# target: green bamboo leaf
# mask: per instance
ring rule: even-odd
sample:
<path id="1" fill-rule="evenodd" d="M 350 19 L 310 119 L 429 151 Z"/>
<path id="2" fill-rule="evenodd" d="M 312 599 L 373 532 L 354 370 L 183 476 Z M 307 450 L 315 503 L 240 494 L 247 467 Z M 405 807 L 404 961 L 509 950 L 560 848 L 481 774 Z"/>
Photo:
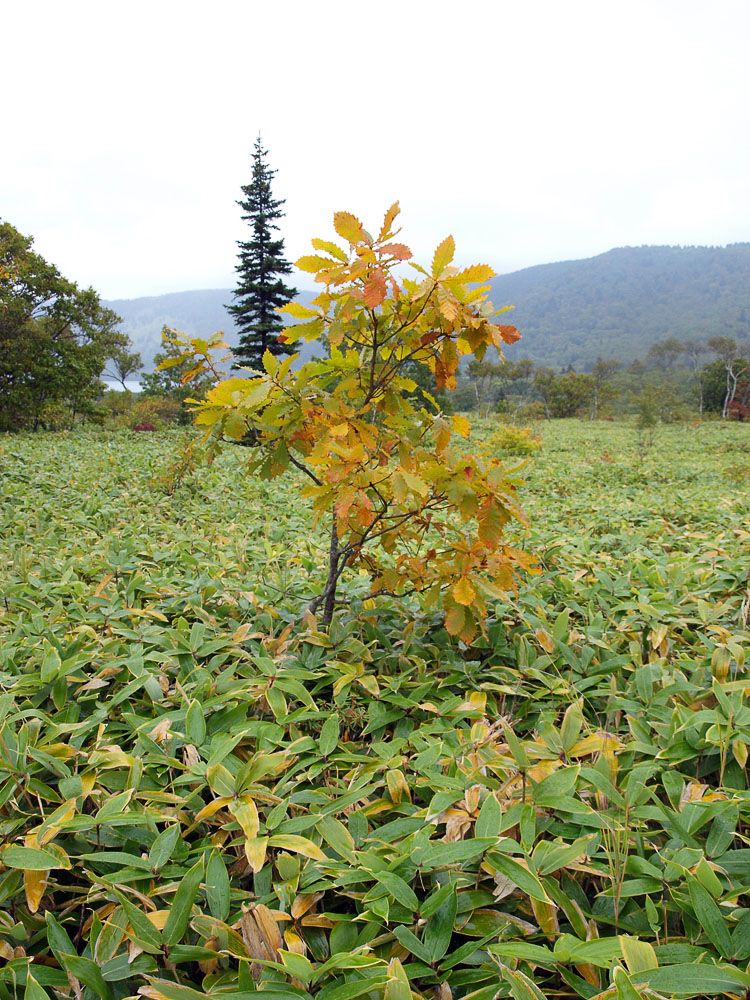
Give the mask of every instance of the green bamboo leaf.
<path id="1" fill-rule="evenodd" d="M 493 852 L 488 859 L 491 865 L 529 896 L 542 902 L 549 903 L 550 901 L 548 896 L 535 872 L 525 867 L 508 856 Z"/>
<path id="2" fill-rule="evenodd" d="M 76 954 L 76 950 L 63 926 L 57 921 L 51 911 L 45 912 L 45 918 L 47 939 L 51 949 L 56 956 L 59 954 Z"/>
<path id="3" fill-rule="evenodd" d="M 338 713 L 334 713 L 327 718 L 321 729 L 318 743 L 320 752 L 323 757 L 327 757 L 333 752 L 337 745 L 339 739 L 340 725 Z"/>
<path id="4" fill-rule="evenodd" d="M 314 969 L 310 961 L 305 956 L 281 949 L 280 953 L 283 964 L 292 976 L 306 984 L 312 981 L 314 974 Z"/>
<path id="5" fill-rule="evenodd" d="M 529 759 L 522 744 L 512 729 L 504 719 L 501 720 L 506 740 L 512 756 L 519 768 L 526 771 L 530 767 Z"/>
<path id="6" fill-rule="evenodd" d="M 113 1000 L 113 993 L 111 987 L 106 983 L 98 966 L 93 960 L 76 955 L 66 955 L 62 955 L 62 962 L 66 970 L 74 977 L 90 989 L 96 997 L 102 1000 Z"/>
<path id="7" fill-rule="evenodd" d="M 595 833 L 580 838 L 569 844 L 552 844 L 542 841 L 538 842 L 532 856 L 538 871 L 542 877 L 565 867 L 581 855 L 596 837 Z"/>
<path id="8" fill-rule="evenodd" d="M 134 793 L 134 789 L 130 788 L 107 799 L 95 815 L 94 822 L 98 824 L 105 823 L 110 820 L 123 815 Z"/>
<path id="9" fill-rule="evenodd" d="M 200 748 L 204 744 L 206 736 L 206 723 L 202 707 L 197 699 L 193 699 L 189 704 L 186 713 L 186 735 L 192 744 Z"/>
<path id="10" fill-rule="evenodd" d="M 215 850 L 210 854 L 206 868 L 205 887 L 207 902 L 211 915 L 219 920 L 226 921 L 229 915 L 231 902 L 229 876 L 223 859 L 220 853 Z"/>
<path id="11" fill-rule="evenodd" d="M 400 943 L 414 956 L 429 965 L 431 961 L 430 953 L 423 943 L 407 927 L 400 925 L 395 928 L 393 932 Z"/>
<path id="12" fill-rule="evenodd" d="M 616 989 L 618 1000 L 643 1000 L 643 996 L 633 985 L 629 977 L 625 971 L 621 966 L 617 966 L 614 971 L 613 975 L 613 979 Z"/>
<path id="13" fill-rule="evenodd" d="M 453 891 L 426 923 L 423 933 L 423 943 L 431 957 L 429 964 L 433 964 L 443 958 L 449 948 L 452 938 L 457 909 L 457 896 L 454 886 Z"/>
<path id="14" fill-rule="evenodd" d="M 488 945 L 487 950 L 503 958 L 516 958 L 533 964 L 551 968 L 557 963 L 558 959 L 549 948 L 522 941 L 503 941 Z"/>
<path id="15" fill-rule="evenodd" d="M 408 909 L 415 911 L 419 909 L 419 901 L 416 895 L 409 885 L 402 879 L 393 873 L 385 871 L 373 873 L 378 882 L 382 885 L 395 900 Z"/>
<path id="16" fill-rule="evenodd" d="M 631 977 L 636 987 L 646 986 L 655 991 L 683 998 L 741 992 L 750 988 L 750 975 L 730 966 L 695 963 L 662 967 Z"/>
<path id="17" fill-rule="evenodd" d="M 509 985 L 514 1000 L 547 1000 L 547 997 L 538 988 L 529 977 L 519 971 L 514 971 L 506 967 L 501 965 L 501 970 L 503 978 Z"/>
<path id="18" fill-rule="evenodd" d="M 200 884 L 204 874 L 204 859 L 202 856 L 188 871 L 182 879 L 176 892 L 170 908 L 170 912 L 164 927 L 163 936 L 164 943 L 168 946 L 175 944 L 181 940 L 187 928 L 192 907 Z"/>
<path id="19" fill-rule="evenodd" d="M 148 862 L 152 869 L 158 870 L 164 866 L 170 859 L 180 836 L 180 823 L 175 823 L 165 828 L 154 840 L 149 851 Z"/>
<path id="20" fill-rule="evenodd" d="M 324 816 L 317 822 L 316 827 L 325 841 L 343 858 L 351 862 L 355 860 L 355 843 L 348 829 L 338 820 L 331 816 Z"/>
<path id="21" fill-rule="evenodd" d="M 125 913 L 132 930 L 132 937 L 136 944 L 145 951 L 156 955 L 161 952 L 163 944 L 162 934 L 147 917 L 142 910 L 130 901 L 124 894 L 117 892 L 117 898 Z"/>
<path id="22" fill-rule="evenodd" d="M 0 862 L 7 867 L 11 868 L 38 871 L 60 868 L 70 868 L 70 862 L 66 866 L 59 855 L 43 848 L 38 848 L 10 845 L 0 853 Z"/>
<path id="23" fill-rule="evenodd" d="M 730 934 L 724 917 L 716 902 L 699 880 L 692 876 L 688 876 L 688 885 L 690 897 L 697 921 L 711 941 L 723 957 L 728 958 L 732 956 L 732 943 Z"/>
<path id="24" fill-rule="evenodd" d="M 47 937 L 50 947 L 61 966 L 75 978 L 94 991 L 95 995 L 103 1000 L 113 1000 L 112 990 L 104 980 L 98 965 L 92 960 L 78 955 L 73 944 L 64 928 L 55 918 L 51 912 L 47 911 L 45 918 Z"/>
<path id="25" fill-rule="evenodd" d="M 440 966 L 441 973 L 448 971 L 462 964 L 468 958 L 476 952 L 480 950 L 490 941 L 498 938 L 496 927 L 492 932 L 485 935 L 477 940 L 472 940 L 461 946 L 450 954 L 447 959 L 444 959 Z"/>
<path id="26" fill-rule="evenodd" d="M 750 910 L 746 910 L 736 924 L 732 932 L 732 952 L 733 958 L 737 961 L 746 961 L 750 956 Z"/>
<path id="27" fill-rule="evenodd" d="M 59 674 L 62 667 L 62 662 L 58 652 L 53 646 L 48 645 L 44 656 L 42 660 L 40 675 L 43 684 L 48 684 L 55 680 Z"/>
<path id="28" fill-rule="evenodd" d="M 497 838 L 478 838 L 451 843 L 431 842 L 419 857 L 419 863 L 422 868 L 428 869 L 463 863 L 474 858 L 497 845 Z"/>
<path id="29" fill-rule="evenodd" d="M 491 791 L 485 799 L 481 807 L 476 820 L 474 833 L 476 838 L 498 837 L 500 832 L 502 817 L 502 809 L 495 795 Z"/>
<path id="30" fill-rule="evenodd" d="M 444 885 L 440 886 L 433 890 L 421 905 L 419 911 L 422 918 L 426 919 L 432 916 L 446 901 L 449 897 L 456 892 L 456 882 L 449 882 Z"/>
<path id="31" fill-rule="evenodd" d="M 29 970 L 26 977 L 26 985 L 24 995 L 24 1000 L 49 1000 L 48 994 L 37 981 Z"/>
<path id="32" fill-rule="evenodd" d="M 379 992 L 385 988 L 386 980 L 384 976 L 369 976 L 358 981 L 346 983 L 333 983 L 323 988 L 315 994 L 316 1000 L 354 1000 L 358 997 L 375 991 Z"/>
<path id="33" fill-rule="evenodd" d="M 575 744 L 581 731 L 583 720 L 582 698 L 578 700 L 568 707 L 563 718 L 561 729 L 561 741 L 563 750 L 567 753 Z"/>

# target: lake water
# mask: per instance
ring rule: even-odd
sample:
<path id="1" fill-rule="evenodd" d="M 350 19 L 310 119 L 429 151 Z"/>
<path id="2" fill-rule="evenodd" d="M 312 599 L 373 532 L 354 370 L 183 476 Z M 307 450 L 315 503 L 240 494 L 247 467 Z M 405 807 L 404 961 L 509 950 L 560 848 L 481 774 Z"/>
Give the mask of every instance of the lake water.
<path id="1" fill-rule="evenodd" d="M 117 391 L 123 391 L 122 384 L 108 377 L 104 376 L 100 379 L 107 387 L 109 389 L 113 389 Z M 130 391 L 136 393 L 141 391 L 141 383 L 137 380 L 126 380 L 125 383 L 126 388 Z"/>

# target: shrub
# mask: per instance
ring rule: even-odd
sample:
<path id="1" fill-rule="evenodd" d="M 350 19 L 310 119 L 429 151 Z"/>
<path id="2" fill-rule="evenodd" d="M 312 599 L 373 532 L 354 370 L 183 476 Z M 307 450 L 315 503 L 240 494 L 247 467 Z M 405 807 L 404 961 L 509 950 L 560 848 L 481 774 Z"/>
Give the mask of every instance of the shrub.
<path id="1" fill-rule="evenodd" d="M 138 425 L 148 424 L 153 425 L 153 429 L 174 426 L 179 423 L 182 409 L 179 401 L 165 397 L 151 396 L 140 398 L 135 404 L 130 414 L 131 426 L 136 430 Z"/>
<path id="2" fill-rule="evenodd" d="M 397 203 L 387 213 L 377 238 L 373 238 L 351 213 L 335 213 L 334 227 L 347 246 L 314 239 L 316 254 L 299 259 L 296 266 L 315 275 L 324 288 L 309 308 L 294 302 L 281 310 L 303 322 L 288 329 L 288 339 L 327 339 L 331 355 L 291 371 L 292 357 L 281 363 L 269 352 L 264 357 L 265 375 L 253 378 L 223 378 L 199 404 L 196 423 L 204 427 L 215 451 L 222 439 L 244 440 L 252 430 L 257 457 L 252 467 L 265 479 L 276 478 L 293 465 L 308 480 L 300 494 L 310 499 L 317 519 L 331 517 L 328 573 L 324 586 L 311 603 L 310 611 L 323 607 L 323 622 L 331 623 L 339 580 L 349 567 L 357 567 L 370 577 L 372 596 L 418 594 L 424 607 L 442 606 L 448 631 L 468 642 L 484 625 L 488 599 L 504 596 L 514 585 L 514 569 L 530 564 L 525 555 L 501 543 L 506 522 L 519 516 L 514 485 L 495 456 L 483 457 L 462 442 L 471 430 L 465 416 L 449 419 L 415 400 L 410 367 L 417 363 L 432 373 L 437 391 L 454 388 L 461 356 L 484 357 L 485 351 L 519 339 L 516 328 L 492 322 L 496 309 L 485 299 L 492 270 L 483 264 L 460 270 L 452 265 L 454 240 L 448 236 L 436 250 L 429 270 L 412 263 L 418 277 L 397 283 L 399 268 L 412 257 L 409 248 L 395 240 L 394 223 L 399 211 Z M 164 363 L 174 365 L 192 359 L 194 376 L 219 375 L 211 349 L 225 347 L 219 334 L 213 339 L 184 342 L 184 354 Z"/>
<path id="3" fill-rule="evenodd" d="M 533 434 L 530 428 L 521 428 L 514 425 L 503 425 L 497 429 L 487 441 L 485 446 L 491 453 L 502 452 L 512 455 L 520 456 L 530 454 L 542 448 L 542 442 L 539 436 Z"/>

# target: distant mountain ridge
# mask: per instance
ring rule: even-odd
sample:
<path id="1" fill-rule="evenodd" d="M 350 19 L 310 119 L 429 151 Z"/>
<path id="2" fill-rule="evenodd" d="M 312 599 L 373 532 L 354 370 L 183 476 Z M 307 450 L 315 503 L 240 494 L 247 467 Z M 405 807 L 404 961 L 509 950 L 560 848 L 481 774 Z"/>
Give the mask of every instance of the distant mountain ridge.
<path id="1" fill-rule="evenodd" d="M 522 340 L 507 351 L 509 357 L 530 357 L 537 363 L 585 371 L 599 356 L 627 362 L 644 357 L 653 343 L 671 336 L 684 341 L 722 335 L 744 339 L 750 330 L 750 242 L 720 247 L 685 247 L 651 246 L 618 248 L 591 258 L 537 266 L 492 278 L 492 302 L 498 307 L 511 303 L 516 308 L 507 317 L 522 333 Z"/>
<path id="2" fill-rule="evenodd" d="M 491 297 L 496 306 L 515 305 L 515 309 L 504 317 L 522 331 L 522 341 L 506 350 L 510 358 L 531 357 L 536 363 L 585 371 L 599 356 L 627 362 L 646 355 L 652 343 L 670 336 L 685 340 L 724 335 L 745 339 L 750 331 L 750 242 L 720 247 L 685 247 L 651 246 L 618 248 L 591 258 L 535 266 L 493 278 Z M 105 302 L 123 318 L 122 327 L 141 354 L 147 371 L 159 346 L 162 325 L 172 326 L 193 336 L 205 336 L 221 328 L 231 345 L 237 342 L 237 331 L 226 308 L 232 297 L 232 290 L 212 289 Z M 315 293 L 301 292 L 298 299 L 308 303 Z"/>
<path id="3" fill-rule="evenodd" d="M 234 347 L 238 342 L 238 332 L 233 320 L 226 307 L 232 301 L 232 291 L 225 289 L 209 289 L 169 293 L 163 295 L 106 301 L 106 305 L 123 318 L 121 329 L 128 334 L 135 348 L 140 354 L 146 371 L 153 369 L 153 357 L 161 348 L 161 331 L 164 326 L 168 326 L 193 337 L 206 337 L 219 330 L 224 331 L 228 343 Z M 314 293 L 302 291 L 298 295 L 298 301 L 307 302 L 314 297 Z"/>

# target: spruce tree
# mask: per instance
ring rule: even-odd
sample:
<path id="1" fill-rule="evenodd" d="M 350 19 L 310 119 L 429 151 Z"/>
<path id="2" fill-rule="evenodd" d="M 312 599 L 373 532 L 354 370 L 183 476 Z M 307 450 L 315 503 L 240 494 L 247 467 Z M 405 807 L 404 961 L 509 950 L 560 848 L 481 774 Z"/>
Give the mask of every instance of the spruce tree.
<path id="1" fill-rule="evenodd" d="M 273 239 L 273 231 L 279 228 L 277 221 L 285 215 L 281 209 L 284 201 L 272 197 L 271 183 L 276 171 L 269 168 L 265 160 L 267 155 L 258 136 L 253 155 L 252 181 L 241 188 L 245 199 L 237 202 L 244 211 L 242 218 L 250 224 L 253 236 L 246 242 L 238 241 L 239 252 L 236 270 L 240 278 L 233 294 L 235 303 L 226 307 L 233 316 L 240 334 L 239 345 L 235 350 L 237 364 L 261 370 L 263 354 L 267 348 L 273 355 L 287 355 L 295 352 L 297 345 L 277 340 L 286 323 L 275 310 L 291 301 L 297 295 L 297 290 L 287 285 L 281 276 L 291 274 L 291 264 L 284 259 L 284 239 Z"/>

